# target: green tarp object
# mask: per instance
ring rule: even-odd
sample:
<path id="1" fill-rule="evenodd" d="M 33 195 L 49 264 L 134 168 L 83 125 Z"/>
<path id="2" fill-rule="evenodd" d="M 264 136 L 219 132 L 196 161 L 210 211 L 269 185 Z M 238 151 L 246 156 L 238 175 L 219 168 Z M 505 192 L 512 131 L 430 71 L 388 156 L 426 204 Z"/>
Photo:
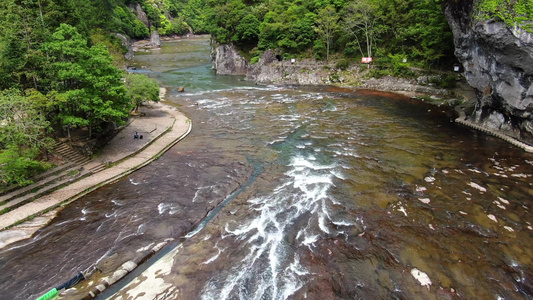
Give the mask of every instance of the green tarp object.
<path id="1" fill-rule="evenodd" d="M 50 300 L 57 299 L 58 297 L 58 290 L 55 288 L 45 294 L 35 300 Z"/>

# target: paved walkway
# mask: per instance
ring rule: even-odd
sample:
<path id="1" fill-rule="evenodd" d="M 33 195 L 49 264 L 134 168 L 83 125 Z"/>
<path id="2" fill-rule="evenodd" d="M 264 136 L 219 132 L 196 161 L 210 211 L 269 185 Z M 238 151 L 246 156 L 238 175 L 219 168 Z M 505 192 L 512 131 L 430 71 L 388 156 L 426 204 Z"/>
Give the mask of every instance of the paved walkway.
<path id="1" fill-rule="evenodd" d="M 460 124 L 467 126 L 486 133 L 501 139 L 515 146 L 520 148 L 529 153 L 533 153 L 533 147 L 514 138 L 496 130 L 486 127 L 480 125 L 470 121 L 467 119 L 464 110 L 464 106 L 468 106 L 470 104 L 466 103 L 464 104 L 455 106 L 455 109 L 459 116 L 455 121 Z"/>
<path id="2" fill-rule="evenodd" d="M 75 182 L 1 216 L 0 221 L 0 230 L 1 230 L 57 207 L 65 205 L 93 191 L 102 186 L 115 181 L 150 163 L 159 155 L 163 153 L 187 135 L 191 129 L 191 121 L 175 108 L 161 103 L 153 103 L 141 110 L 147 115 L 140 117 L 134 117 L 131 122 L 104 147 L 102 154 L 83 168 L 89 169 L 100 164 L 116 164 L 99 172 Z M 143 135 L 143 139 L 133 140 L 134 132 Z M 14 237 L 12 232 L 9 237 L 11 241 Z M 9 230 L 17 232 L 17 228 L 13 228 Z M 2 244 L 2 234 L 0 234 L 0 244 Z M 19 239 L 25 237 L 19 236 Z"/>

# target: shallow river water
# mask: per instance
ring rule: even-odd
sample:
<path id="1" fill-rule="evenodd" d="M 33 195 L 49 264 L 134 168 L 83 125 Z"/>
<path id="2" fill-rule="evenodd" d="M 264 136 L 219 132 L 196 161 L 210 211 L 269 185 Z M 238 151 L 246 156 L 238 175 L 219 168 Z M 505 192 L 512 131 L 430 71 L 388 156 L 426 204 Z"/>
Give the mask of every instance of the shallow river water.
<path id="1" fill-rule="evenodd" d="M 354 91 L 328 87 L 291 87 L 257 86 L 234 77 L 214 75 L 210 69 L 208 39 L 198 38 L 164 43 L 162 50 L 136 55 L 138 69 L 156 78 L 171 91 L 169 100 L 192 118 L 193 132 L 153 163 L 116 183 L 99 189 L 62 210 L 51 224 L 41 230 L 32 238 L 0 249 L 0 299 L 31 299 L 68 279 L 91 264 L 97 263 L 103 273 L 109 273 L 125 261 L 143 255 L 155 244 L 169 238 L 174 239 L 161 255 L 145 263 L 139 270 L 102 294 L 101 299 L 513 299 L 533 299 L 533 218 L 530 211 L 533 200 L 533 156 L 492 137 L 458 126 L 442 109 L 397 95 L 372 91 Z M 185 93 L 176 93 L 178 86 L 185 86 Z"/>

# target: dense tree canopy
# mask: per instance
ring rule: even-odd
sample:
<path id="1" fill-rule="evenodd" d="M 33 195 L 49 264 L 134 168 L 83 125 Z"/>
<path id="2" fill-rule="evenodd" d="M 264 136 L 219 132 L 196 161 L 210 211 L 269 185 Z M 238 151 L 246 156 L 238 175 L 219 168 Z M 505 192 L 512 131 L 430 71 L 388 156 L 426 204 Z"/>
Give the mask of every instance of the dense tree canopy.
<path id="1" fill-rule="evenodd" d="M 316 0 L 312 1 L 290 0 L 257 1 L 235 0 L 222 1 L 216 0 L 209 0 L 207 14 L 212 13 L 211 32 L 216 41 L 220 43 L 232 42 L 243 49 L 257 48 L 254 55 L 260 55 L 262 51 L 269 49 L 280 49 L 285 53 L 294 55 L 304 53 L 310 50 L 316 58 L 326 59 L 330 52 L 341 53 L 345 57 L 375 56 L 387 59 L 390 54 L 408 57 L 422 65 L 439 65 L 453 58 L 453 48 L 452 35 L 442 11 L 442 1 L 426 0 Z"/>
<path id="2" fill-rule="evenodd" d="M 45 135 L 50 131 L 49 124 L 44 115 L 42 110 L 45 97 L 41 93 L 34 91 L 29 91 L 26 96 L 16 89 L 11 89 L 0 92 L 0 150 L 0 185 L 7 185 L 15 183 L 20 183 L 24 184 L 28 182 L 28 178 L 36 171 L 46 168 L 46 163 L 40 162 L 38 158 L 41 149 L 47 149 L 52 140 Z"/>
<path id="3" fill-rule="evenodd" d="M 104 46 L 100 45 L 89 47 L 86 41 L 76 28 L 62 23 L 59 28 L 54 32 L 51 39 L 42 45 L 48 60 L 47 66 L 50 85 L 51 89 L 58 92 L 57 98 L 61 100 L 54 103 L 57 114 L 56 121 L 68 130 L 73 127 L 88 126 L 90 134 L 93 127 L 108 122 L 123 123 L 130 106 L 130 101 L 127 97 L 127 92 L 122 80 L 123 72 L 113 66 L 111 57 Z"/>
<path id="4" fill-rule="evenodd" d="M 152 30 L 158 30 L 162 34 L 183 34 L 193 30 L 198 33 L 207 32 L 205 0 L 13 0 L 2 0 L 0 4 L 0 25 L 2 29 L 0 33 L 0 185 L 4 186 L 13 183 L 26 184 L 33 173 L 47 166 L 42 159 L 46 157 L 51 129 L 66 132 L 69 137 L 72 128 L 88 128 L 89 137 L 111 123 L 118 125 L 124 122 L 131 108 L 137 106 L 141 100 L 157 100 L 157 83 L 152 80 L 133 80 L 125 86 L 124 81 L 125 73 L 115 66 L 121 62 L 117 59 L 125 52 L 115 34 L 120 33 L 133 38 L 147 38 Z"/>

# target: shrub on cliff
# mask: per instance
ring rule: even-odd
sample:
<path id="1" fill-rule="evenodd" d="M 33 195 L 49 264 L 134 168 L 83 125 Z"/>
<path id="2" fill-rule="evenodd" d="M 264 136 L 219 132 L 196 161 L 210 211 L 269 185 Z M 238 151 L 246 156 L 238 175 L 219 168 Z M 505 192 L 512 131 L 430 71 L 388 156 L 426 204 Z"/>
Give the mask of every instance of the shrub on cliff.
<path id="1" fill-rule="evenodd" d="M 533 34 L 533 2 L 530 0 L 518 0 L 514 1 L 504 0 L 480 0 L 477 5 L 477 9 L 482 19 L 488 19 L 493 18 L 496 20 L 505 22 L 508 26 L 513 27 L 517 26 Z"/>

